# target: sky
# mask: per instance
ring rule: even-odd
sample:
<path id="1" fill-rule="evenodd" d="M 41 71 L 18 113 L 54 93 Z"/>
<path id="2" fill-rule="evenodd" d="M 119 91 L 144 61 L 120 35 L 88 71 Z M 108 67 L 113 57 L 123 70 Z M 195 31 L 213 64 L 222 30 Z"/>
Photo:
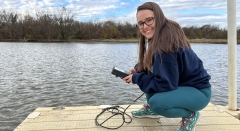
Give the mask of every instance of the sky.
<path id="1" fill-rule="evenodd" d="M 93 21 L 101 21 L 112 20 L 120 22 L 129 22 L 134 24 L 137 22 L 136 17 L 136 11 L 137 7 L 147 1 L 145 0 L 3 0 L 0 5 L 0 10 L 13 11 L 17 12 L 22 14 L 33 13 L 37 11 L 44 10 L 49 12 L 53 12 L 62 8 L 62 7 L 66 7 L 66 9 L 74 14 L 74 19 L 80 21 L 86 22 Z M 182 26 L 202 26 L 206 24 L 217 25 L 222 28 L 227 28 L 227 0 L 210 0 L 206 1 L 202 0 L 150 0 L 153 2 L 157 3 L 162 9 L 166 17 L 177 22 Z M 240 26 L 240 0 L 236 0 L 236 16 L 237 26 Z"/>

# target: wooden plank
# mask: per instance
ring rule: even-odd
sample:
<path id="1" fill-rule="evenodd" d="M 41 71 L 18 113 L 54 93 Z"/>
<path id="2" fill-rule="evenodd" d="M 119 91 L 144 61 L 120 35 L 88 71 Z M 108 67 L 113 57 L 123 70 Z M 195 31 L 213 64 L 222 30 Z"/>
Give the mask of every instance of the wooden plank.
<path id="1" fill-rule="evenodd" d="M 77 111 L 70 111 L 72 112 L 67 111 L 57 112 L 57 113 L 53 111 L 49 111 L 49 112 L 39 112 L 41 115 L 38 117 L 33 119 L 31 118 L 25 118 L 27 119 L 23 122 L 39 122 L 56 121 L 75 121 L 90 120 L 94 120 L 96 117 L 100 112 L 101 111 L 97 111 L 94 113 L 85 113 Z M 206 116 L 213 117 L 228 117 L 232 118 L 233 117 L 229 114 L 225 112 L 219 112 L 221 113 L 214 111 L 201 111 L 201 116 L 208 117 Z M 103 114 L 98 118 L 100 119 L 104 119 L 104 120 L 112 116 L 112 114 L 107 112 Z M 111 118 L 112 119 L 122 119 L 122 115 L 118 115 Z M 130 112 L 127 112 L 127 114 L 131 116 Z M 125 115 L 126 120 L 128 120 L 128 117 Z M 34 113 L 36 113 L 35 111 Z M 44 115 L 42 114 L 44 113 Z"/>
<path id="2" fill-rule="evenodd" d="M 239 131 L 240 127 L 240 125 L 233 125 L 235 126 L 229 125 L 197 125 L 195 129 L 195 131 Z M 144 131 L 175 131 L 180 127 L 178 126 L 163 126 L 159 127 L 144 127 Z"/>
<path id="3" fill-rule="evenodd" d="M 107 129 L 95 125 L 95 119 L 98 114 L 102 111 L 102 108 L 107 106 L 83 106 L 79 107 L 65 107 L 61 109 L 52 107 L 43 108 L 45 107 L 38 108 L 25 119 L 14 131 L 102 131 Z M 240 120 L 230 115 L 235 113 L 233 112 L 229 113 L 226 109 L 220 106 L 216 106 L 210 103 L 207 107 L 200 111 L 201 117 L 197 125 L 196 131 L 239 131 L 240 127 Z M 136 118 L 132 118 L 132 122 L 129 124 L 125 124 L 120 128 L 116 131 L 176 131 L 179 127 L 180 118 L 170 118 L 162 117 L 159 119 L 150 119 L 146 118 L 142 119 Z M 121 125 L 123 121 L 120 115 L 112 118 L 102 125 L 113 128 L 117 127 Z M 98 122 L 101 123 L 112 115 L 111 113 L 105 113 L 99 117 Z M 132 110 L 140 109 L 143 105 L 133 105 L 125 112 L 130 115 Z M 121 107 L 125 108 L 129 105 L 121 105 Z M 125 116 L 127 121 L 131 120 Z"/>

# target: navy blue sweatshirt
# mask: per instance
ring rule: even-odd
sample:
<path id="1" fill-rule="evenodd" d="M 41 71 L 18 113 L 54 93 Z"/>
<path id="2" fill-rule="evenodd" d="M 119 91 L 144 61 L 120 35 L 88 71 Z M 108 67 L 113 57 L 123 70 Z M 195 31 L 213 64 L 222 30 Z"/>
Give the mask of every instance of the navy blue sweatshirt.
<path id="1" fill-rule="evenodd" d="M 152 70 L 150 73 L 144 72 L 138 72 L 132 75 L 132 81 L 133 83 L 138 85 L 141 90 L 146 93 L 156 93 L 169 91 L 177 89 L 178 86 L 191 86 L 196 88 L 199 89 L 211 87 L 209 81 L 211 78 L 210 76 L 204 68 L 202 62 L 192 49 L 188 48 L 183 49 L 179 48 L 178 52 L 168 53 L 163 52 L 161 56 L 157 53 L 154 57 L 154 61 L 153 63 Z"/>

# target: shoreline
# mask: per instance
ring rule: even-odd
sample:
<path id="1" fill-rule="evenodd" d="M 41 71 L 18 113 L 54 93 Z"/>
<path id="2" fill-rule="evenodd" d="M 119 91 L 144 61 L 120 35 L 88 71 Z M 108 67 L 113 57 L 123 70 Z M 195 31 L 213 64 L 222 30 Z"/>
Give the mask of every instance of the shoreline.
<path id="1" fill-rule="evenodd" d="M 16 40 L 12 39 L 3 39 L 5 40 L 0 40 L 0 42 L 44 42 L 48 43 L 53 42 L 60 42 L 58 43 L 65 42 L 104 42 L 121 43 L 138 43 L 138 39 L 99 39 L 83 40 L 76 39 L 64 40 L 46 40 L 48 39 L 44 40 L 43 39 L 35 40 L 30 40 L 18 39 L 20 40 L 14 39 Z M 204 43 L 221 44 L 227 44 L 228 40 L 226 39 L 189 39 L 189 42 L 192 43 Z M 240 40 L 238 40 L 237 43 L 240 44 Z"/>

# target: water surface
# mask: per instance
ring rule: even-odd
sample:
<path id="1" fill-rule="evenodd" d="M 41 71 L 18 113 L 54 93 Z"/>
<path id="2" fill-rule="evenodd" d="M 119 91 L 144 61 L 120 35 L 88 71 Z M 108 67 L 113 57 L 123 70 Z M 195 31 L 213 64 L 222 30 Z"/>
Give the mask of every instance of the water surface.
<path id="1" fill-rule="evenodd" d="M 74 106 L 112 104 L 131 104 L 136 98 L 142 94 L 136 85 L 126 84 L 119 78 L 117 78 L 110 73 L 114 66 L 127 70 L 136 64 L 137 58 L 138 46 L 134 43 L 61 43 L 6 43 L 2 42 L 0 45 L 0 95 L 1 99 L 0 104 L 0 131 L 11 131 L 17 127 L 26 117 L 26 116 L 39 107 L 51 107 Z M 212 78 L 211 81 L 213 93 L 211 102 L 214 104 L 227 105 L 228 87 L 228 66 L 227 68 L 228 56 L 227 54 L 228 48 L 226 44 L 192 44 L 193 49 L 202 60 L 206 69 Z M 145 103 L 145 98 L 143 97 L 135 103 L 140 104 Z M 240 92 L 238 89 L 238 107 L 240 107 Z M 240 64 L 238 59 L 238 66 Z"/>

